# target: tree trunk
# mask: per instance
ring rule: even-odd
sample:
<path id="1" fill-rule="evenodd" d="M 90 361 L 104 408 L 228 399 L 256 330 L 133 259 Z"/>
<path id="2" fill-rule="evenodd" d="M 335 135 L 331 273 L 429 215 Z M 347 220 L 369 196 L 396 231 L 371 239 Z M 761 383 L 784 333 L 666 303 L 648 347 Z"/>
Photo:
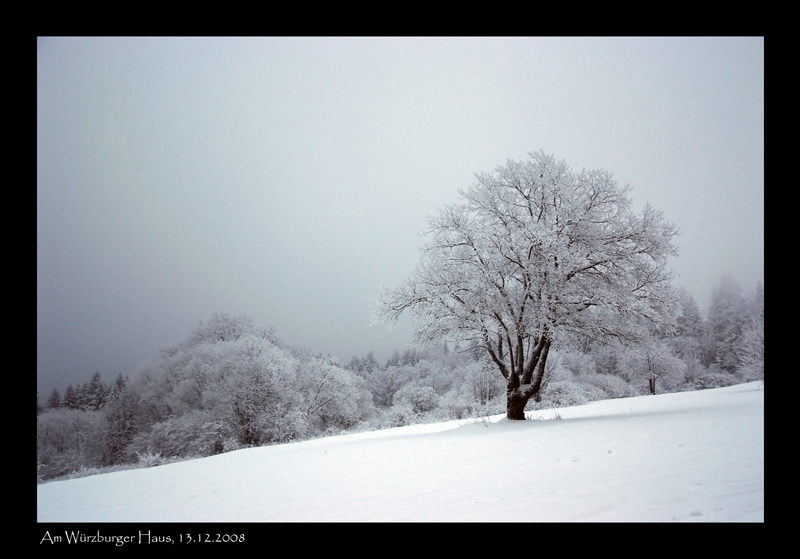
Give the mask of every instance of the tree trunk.
<path id="1" fill-rule="evenodd" d="M 510 372 L 507 377 L 507 419 L 512 420 L 525 420 L 524 408 L 531 397 L 540 402 L 540 392 L 544 378 L 547 358 L 551 342 L 550 338 L 543 335 L 533 353 L 527 367 L 523 367 L 524 359 L 522 359 L 522 345 L 521 340 L 518 347 L 519 355 L 516 369 L 512 359 Z M 523 391 L 519 390 L 520 386 L 526 387 Z M 505 370 L 501 367 L 501 373 Z"/>
<path id="2" fill-rule="evenodd" d="M 525 412 L 524 414 L 525 407 L 530 396 L 525 396 L 516 390 L 509 390 L 507 393 L 507 418 L 510 420 L 525 420 Z"/>

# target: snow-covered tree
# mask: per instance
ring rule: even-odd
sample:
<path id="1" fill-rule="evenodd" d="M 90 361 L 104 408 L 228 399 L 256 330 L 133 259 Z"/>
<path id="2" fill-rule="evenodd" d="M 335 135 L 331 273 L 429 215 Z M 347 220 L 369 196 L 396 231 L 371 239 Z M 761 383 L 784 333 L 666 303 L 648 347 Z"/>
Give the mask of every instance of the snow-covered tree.
<path id="1" fill-rule="evenodd" d="M 140 401 L 139 394 L 128 388 L 126 388 L 116 394 L 114 400 L 102 409 L 104 424 L 103 465 L 112 465 L 130 461 L 132 457 L 128 451 L 128 446 L 132 441 L 139 429 L 137 418 Z"/>
<path id="2" fill-rule="evenodd" d="M 678 293 L 680 304 L 680 309 L 676 319 L 676 326 L 675 335 L 669 338 L 669 342 L 678 356 L 686 360 L 699 359 L 702 351 L 701 344 L 704 337 L 704 330 L 705 326 L 703 317 L 693 297 L 685 289 L 679 288 Z"/>
<path id="3" fill-rule="evenodd" d="M 84 386 L 83 393 L 83 409 L 98 410 L 105 406 L 110 390 L 102 380 L 100 372 L 96 371 L 90 380 L 88 384 Z"/>
<path id="4" fill-rule="evenodd" d="M 746 328 L 741 337 L 739 349 L 739 357 L 743 376 L 747 379 L 755 378 L 764 381 L 764 322 L 763 315 L 757 318 Z"/>
<path id="5" fill-rule="evenodd" d="M 245 446 L 268 444 L 300 439 L 314 433 L 349 428 L 374 413 L 365 379 L 355 372 L 343 369 L 334 358 L 312 354 L 309 350 L 292 348 L 284 344 L 268 331 L 255 327 L 248 318 L 216 315 L 207 323 L 202 323 L 187 339 L 163 350 L 160 363 L 145 368 L 132 380 L 141 396 L 139 411 L 140 432 L 134 444 L 137 451 L 166 455 L 174 451 L 211 454 Z M 366 370 L 378 364 L 370 354 L 364 362 Z M 362 365 L 361 360 L 355 360 L 356 369 Z"/>
<path id="6" fill-rule="evenodd" d="M 396 392 L 393 397 L 393 401 L 395 405 L 407 406 L 416 414 L 423 414 L 434 410 L 439 404 L 440 397 L 432 387 L 428 386 L 421 386 L 413 384 L 407 384 Z"/>
<path id="7" fill-rule="evenodd" d="M 102 465 L 102 447 L 103 419 L 100 412 L 63 408 L 49 410 L 39 415 L 37 423 L 37 459 L 40 479 L 46 479 L 67 474 L 73 471 L 88 467 L 98 467 Z"/>
<path id="8" fill-rule="evenodd" d="M 483 348 L 506 381 L 507 418 L 524 420 L 524 409 L 530 397 L 537 397 L 543 385 L 548 353 L 552 344 L 572 333 L 603 340 L 637 340 L 643 324 L 668 330 L 673 324 L 677 301 L 665 260 L 678 252 L 672 242 L 677 230 L 659 212 L 647 205 L 639 215 L 632 211 L 627 187 L 620 187 L 608 172 L 600 170 L 574 172 L 567 164 L 539 151 L 522 162 L 512 161 L 490 173 L 476 174 L 477 183 L 461 193 L 461 202 L 446 207 L 429 219 L 431 240 L 424 246 L 415 274 L 398 288 L 383 291 L 377 299 L 376 314 L 379 321 L 396 322 L 404 311 L 411 310 L 418 344 L 458 341 Z"/>
<path id="9" fill-rule="evenodd" d="M 623 375 L 629 378 L 637 378 L 645 380 L 650 394 L 655 395 L 657 388 L 656 384 L 659 379 L 663 381 L 672 380 L 678 382 L 682 381 L 685 375 L 686 363 L 676 356 L 664 340 L 653 340 L 640 346 L 629 349 L 622 357 L 620 367 Z"/>
<path id="10" fill-rule="evenodd" d="M 126 386 L 128 382 L 128 377 L 123 375 L 122 373 L 119 373 L 113 385 L 109 388 L 108 395 L 108 400 L 112 401 L 121 395 Z"/>
<path id="11" fill-rule="evenodd" d="M 764 288 L 763 284 L 760 280 L 757 284 L 755 291 L 748 300 L 749 313 L 753 320 L 764 319 Z"/>
<path id="12" fill-rule="evenodd" d="M 339 430 L 351 427 L 372 413 L 372 398 L 367 389 L 365 380 L 352 372 L 341 368 L 334 358 L 315 356 L 303 351 L 298 364 L 298 385 L 303 401 L 302 407 L 309 421 L 321 424 L 322 430 Z"/>
<path id="13" fill-rule="evenodd" d="M 403 354 L 401 358 L 401 365 L 415 365 L 419 362 L 419 357 L 415 349 L 407 349 Z"/>
<path id="14" fill-rule="evenodd" d="M 193 331 L 186 345 L 192 346 L 208 342 L 229 341 L 238 339 L 243 335 L 254 332 L 255 328 L 250 318 L 245 316 L 233 316 L 225 314 L 217 314 L 216 312 L 208 322 L 201 322 L 199 326 Z"/>
<path id="15" fill-rule="evenodd" d="M 50 396 L 48 398 L 46 404 L 48 409 L 58 409 L 61 405 L 61 398 L 58 390 L 54 389 Z"/>
<path id="16" fill-rule="evenodd" d="M 394 366 L 399 366 L 401 362 L 401 357 L 399 351 L 395 350 L 392 354 L 387 360 L 386 365 L 385 363 L 384 369 Z"/>
<path id="17" fill-rule="evenodd" d="M 484 406 L 502 394 L 504 388 L 501 377 L 487 366 L 478 362 L 474 362 L 471 366 L 467 368 L 467 380 L 469 384 L 475 401 L 482 406 Z"/>
<path id="18" fill-rule="evenodd" d="M 724 371 L 732 373 L 739 367 L 739 361 L 737 348 L 739 339 L 748 319 L 747 302 L 743 295 L 740 287 L 731 274 L 723 276 L 719 285 L 713 290 L 711 303 L 708 313 L 708 326 L 713 359 Z"/>
<path id="19" fill-rule="evenodd" d="M 366 357 L 362 359 L 360 359 L 354 356 L 345 368 L 358 374 L 364 378 L 367 378 L 375 371 L 381 370 L 379 365 L 371 350 Z"/>
<path id="20" fill-rule="evenodd" d="M 80 405 L 78 395 L 78 391 L 70 383 L 66 389 L 63 397 L 62 406 L 70 409 L 78 409 Z"/>

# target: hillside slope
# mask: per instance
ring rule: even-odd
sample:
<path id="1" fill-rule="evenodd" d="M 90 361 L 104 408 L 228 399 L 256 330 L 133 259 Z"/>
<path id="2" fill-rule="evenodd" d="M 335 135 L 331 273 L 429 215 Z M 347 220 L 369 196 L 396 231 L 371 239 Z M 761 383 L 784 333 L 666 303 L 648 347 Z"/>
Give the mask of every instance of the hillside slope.
<path id="1" fill-rule="evenodd" d="M 511 423 L 499 416 L 486 421 L 422 425 L 243 450 L 192 461 L 43 484 L 37 487 L 37 518 L 39 522 L 276 521 L 764 521 L 764 387 L 758 382 L 718 389 L 603 401 L 557 410 L 562 420 L 554 420 L 555 411 L 529 413 L 544 420 Z"/>

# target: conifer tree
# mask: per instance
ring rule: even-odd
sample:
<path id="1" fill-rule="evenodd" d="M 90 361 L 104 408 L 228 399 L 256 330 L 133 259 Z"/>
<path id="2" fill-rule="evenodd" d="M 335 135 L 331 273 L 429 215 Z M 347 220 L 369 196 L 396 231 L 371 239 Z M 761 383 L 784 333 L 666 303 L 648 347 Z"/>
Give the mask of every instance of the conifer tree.
<path id="1" fill-rule="evenodd" d="M 741 292 L 741 288 L 731 275 L 727 274 L 722 279 L 719 286 L 712 293 L 712 300 L 708 314 L 708 327 L 715 360 L 724 371 L 733 372 L 738 368 L 739 362 L 737 351 L 737 345 L 747 320 L 747 310 L 746 301 Z"/>
<path id="2" fill-rule="evenodd" d="M 78 409 L 80 404 L 78 397 L 78 391 L 70 383 L 65 391 L 65 392 L 62 404 L 65 407 L 69 409 Z"/>
<path id="3" fill-rule="evenodd" d="M 95 410 L 99 410 L 106 404 L 108 397 L 109 389 L 102 380 L 99 371 L 96 371 L 85 388 L 85 403 L 86 409 Z"/>
<path id="4" fill-rule="evenodd" d="M 46 404 L 49 409 L 56 409 L 61 407 L 61 398 L 59 393 L 57 389 L 54 389 L 47 401 Z"/>

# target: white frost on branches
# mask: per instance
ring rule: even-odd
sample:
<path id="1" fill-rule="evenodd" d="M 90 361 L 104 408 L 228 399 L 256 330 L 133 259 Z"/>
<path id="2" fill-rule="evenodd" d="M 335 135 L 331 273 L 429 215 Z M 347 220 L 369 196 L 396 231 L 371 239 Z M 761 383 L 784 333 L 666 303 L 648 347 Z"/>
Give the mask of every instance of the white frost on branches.
<path id="1" fill-rule="evenodd" d="M 746 328 L 741 337 L 739 351 L 739 355 L 741 366 L 746 378 L 754 378 L 764 381 L 764 320 L 762 316 L 756 319 Z"/>
<path id="2" fill-rule="evenodd" d="M 608 172 L 600 170 L 573 172 L 567 164 L 539 151 L 522 162 L 512 161 L 490 173 L 476 174 L 477 183 L 460 193 L 461 202 L 447 206 L 429 219 L 430 235 L 414 275 L 396 288 L 382 291 L 375 310 L 378 320 L 394 323 L 405 310 L 411 311 L 418 344 L 433 343 L 443 339 L 463 342 L 484 348 L 510 385 L 529 397 L 538 393 L 550 344 L 560 336 L 573 333 L 601 340 L 639 341 L 642 332 L 657 328 L 666 332 L 673 328 L 677 302 L 666 260 L 678 252 L 671 239 L 678 233 L 660 212 L 647 205 L 640 214 L 632 212 L 627 187 L 620 187 Z"/>
<path id="3" fill-rule="evenodd" d="M 656 394 L 657 385 L 656 384 L 659 379 L 663 381 L 670 380 L 675 383 L 684 377 L 687 364 L 676 356 L 664 340 L 652 340 L 641 346 L 632 348 L 624 354 L 621 360 L 620 369 L 623 376 L 630 378 L 639 378 L 647 381 L 650 394 Z"/>

